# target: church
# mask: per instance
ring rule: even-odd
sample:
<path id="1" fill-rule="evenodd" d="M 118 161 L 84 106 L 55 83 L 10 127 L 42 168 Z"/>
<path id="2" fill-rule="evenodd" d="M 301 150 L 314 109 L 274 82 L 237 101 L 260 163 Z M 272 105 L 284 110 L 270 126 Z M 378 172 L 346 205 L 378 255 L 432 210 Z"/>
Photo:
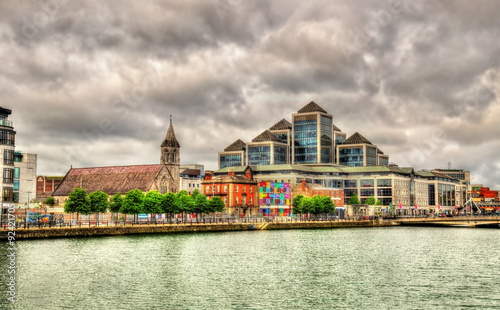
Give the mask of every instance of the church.
<path id="1" fill-rule="evenodd" d="M 175 136 L 171 115 L 170 121 L 166 136 L 160 147 L 160 164 L 144 165 L 118 166 L 83 168 L 71 168 L 67 173 L 57 188 L 53 193 L 53 197 L 60 203 L 65 202 L 71 192 L 76 188 L 81 187 L 89 193 L 99 190 L 104 192 L 111 196 L 119 192 L 125 195 L 129 190 L 139 189 L 144 192 L 156 190 L 163 194 L 169 192 L 178 193 L 180 184 L 180 145 Z"/>

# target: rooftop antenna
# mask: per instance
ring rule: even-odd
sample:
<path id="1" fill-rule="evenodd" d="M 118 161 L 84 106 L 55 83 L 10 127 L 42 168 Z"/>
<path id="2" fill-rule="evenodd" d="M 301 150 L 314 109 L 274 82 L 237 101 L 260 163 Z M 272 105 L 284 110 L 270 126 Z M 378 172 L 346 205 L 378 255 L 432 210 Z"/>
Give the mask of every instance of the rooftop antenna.
<path id="1" fill-rule="evenodd" d="M 452 169 L 452 165 L 451 160 L 448 164 L 448 170 L 451 170 Z"/>
<path id="2" fill-rule="evenodd" d="M 172 115 L 170 113 L 170 122 L 172 122 Z"/>

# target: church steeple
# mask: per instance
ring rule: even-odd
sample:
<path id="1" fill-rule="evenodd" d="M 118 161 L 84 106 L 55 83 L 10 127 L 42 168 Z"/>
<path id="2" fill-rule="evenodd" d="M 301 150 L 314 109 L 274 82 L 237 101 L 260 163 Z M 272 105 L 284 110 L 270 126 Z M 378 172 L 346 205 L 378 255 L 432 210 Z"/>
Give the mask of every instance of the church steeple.
<path id="1" fill-rule="evenodd" d="M 172 123 L 172 115 L 170 115 L 170 123 L 167 132 L 167 134 L 162 144 L 161 143 L 161 147 L 171 147 L 180 148 L 180 145 L 177 140 L 175 136 L 175 135 Z"/>

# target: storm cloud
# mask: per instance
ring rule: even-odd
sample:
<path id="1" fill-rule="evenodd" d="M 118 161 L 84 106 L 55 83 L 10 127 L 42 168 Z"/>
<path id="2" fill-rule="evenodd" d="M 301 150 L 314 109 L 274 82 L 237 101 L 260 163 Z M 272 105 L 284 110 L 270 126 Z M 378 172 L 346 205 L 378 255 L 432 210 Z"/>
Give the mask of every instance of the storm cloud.
<path id="1" fill-rule="evenodd" d="M 500 80 L 499 1 L 476 2 L 399 0 L 387 1 L 301 1 L 295 0 L 257 1 L 226 0 L 204 1 L 90 1 L 43 0 L 15 2 L 0 1 L 0 84 L 1 106 L 11 109 L 16 132 L 16 150 L 38 154 L 38 174 L 65 174 L 70 167 L 159 163 L 159 146 L 166 133 L 170 114 L 180 143 L 182 163 L 202 163 L 208 169 L 217 169 L 217 153 L 237 139 L 248 141 L 284 117 L 289 118 L 312 99 L 334 116 L 334 123 L 349 135 L 358 131 L 389 155 L 391 162 L 420 169 L 446 168 L 450 161 L 453 167 L 470 170 L 475 182 L 500 190 L 499 127 L 498 121 Z"/>

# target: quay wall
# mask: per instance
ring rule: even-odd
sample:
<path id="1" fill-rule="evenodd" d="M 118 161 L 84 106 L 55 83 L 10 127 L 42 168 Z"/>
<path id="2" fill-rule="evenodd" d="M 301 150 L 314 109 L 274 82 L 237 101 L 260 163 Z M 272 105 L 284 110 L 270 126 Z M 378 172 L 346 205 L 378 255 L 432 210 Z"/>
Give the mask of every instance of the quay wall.
<path id="1" fill-rule="evenodd" d="M 243 231 L 262 230 L 308 229 L 324 229 L 341 228 L 364 227 L 379 227 L 396 226 L 400 223 L 374 221 L 370 220 L 364 220 L 362 221 L 310 222 L 281 222 L 259 223 L 203 224 L 184 224 L 178 225 L 174 224 L 158 225 L 111 226 L 87 227 L 73 227 L 33 228 L 27 229 L 21 228 L 14 230 L 15 234 L 15 240 L 54 238 L 92 237 L 103 236 L 131 235 L 148 234 L 165 234 L 186 233 L 209 232 Z M 9 229 L 0 231 L 0 240 L 7 240 Z"/>

